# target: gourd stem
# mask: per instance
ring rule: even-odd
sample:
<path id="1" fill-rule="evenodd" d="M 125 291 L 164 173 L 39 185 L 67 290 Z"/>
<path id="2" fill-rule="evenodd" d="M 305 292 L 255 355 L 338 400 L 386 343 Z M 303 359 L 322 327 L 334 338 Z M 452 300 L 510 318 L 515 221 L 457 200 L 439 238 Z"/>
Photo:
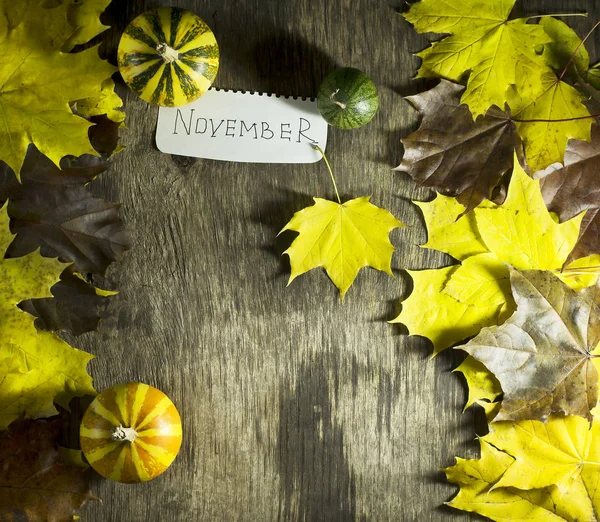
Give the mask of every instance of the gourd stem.
<path id="1" fill-rule="evenodd" d="M 171 47 L 167 43 L 161 42 L 156 46 L 156 50 L 161 57 L 165 63 L 171 63 L 179 59 L 179 52 Z"/>
<path id="2" fill-rule="evenodd" d="M 138 437 L 138 433 L 134 428 L 126 427 L 119 425 L 111 430 L 110 436 L 112 441 L 126 442 L 133 443 Z"/>
<path id="3" fill-rule="evenodd" d="M 330 101 L 342 108 L 344 111 L 347 107 L 347 105 L 342 102 L 335 100 L 335 97 L 338 93 L 340 89 L 338 88 L 337 90 L 330 95 Z"/>
<path id="4" fill-rule="evenodd" d="M 327 166 L 330 175 L 332 180 L 335 191 L 339 203 L 341 206 L 341 199 L 338 190 L 336 182 L 333 174 L 332 169 L 324 152 L 318 145 L 313 145 L 314 149 L 319 151 L 321 154 Z"/>

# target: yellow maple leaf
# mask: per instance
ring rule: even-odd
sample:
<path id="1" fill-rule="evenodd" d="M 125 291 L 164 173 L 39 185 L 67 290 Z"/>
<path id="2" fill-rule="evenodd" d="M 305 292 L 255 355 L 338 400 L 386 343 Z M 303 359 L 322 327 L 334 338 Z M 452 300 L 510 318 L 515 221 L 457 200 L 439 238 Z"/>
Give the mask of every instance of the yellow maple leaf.
<path id="1" fill-rule="evenodd" d="M 422 211 L 428 233 L 428 240 L 422 247 L 447 253 L 458 260 L 462 260 L 474 255 L 488 252 L 477 229 L 476 222 L 473 213 L 468 213 L 459 218 L 466 208 L 454 198 L 437 194 L 435 200 L 427 203 L 421 202 L 414 202 Z"/>
<path id="2" fill-rule="evenodd" d="M 25 299 L 51 297 L 50 287 L 57 282 L 66 265 L 56 259 L 44 258 L 37 251 L 22 257 L 0 260 L 0 330 L 2 334 L 0 341 L 0 430 L 4 428 L 21 415 L 32 417 L 50 416 L 56 413 L 54 401 L 66 409 L 72 397 L 95 393 L 91 378 L 86 371 L 87 364 L 93 357 L 89 354 L 71 347 L 54 334 L 46 332 L 39 332 L 34 328 L 34 317 L 19 309 L 16 305 Z M 6 204 L 0 211 L 0 252 L 2 256 L 14 237 L 9 230 Z"/>
<path id="3" fill-rule="evenodd" d="M 409 330 L 410 335 L 420 335 L 430 339 L 434 347 L 434 355 L 463 339 L 477 334 L 484 326 L 488 326 L 491 316 L 493 323 L 497 322 L 501 312 L 501 307 L 487 307 L 484 303 L 485 311 L 468 303 L 462 303 L 444 292 L 444 287 L 458 267 L 452 266 L 446 268 L 416 271 L 407 271 L 413 280 L 414 290 L 402 304 L 402 310 L 399 316 L 389 322 L 404 324 Z"/>
<path id="4" fill-rule="evenodd" d="M 524 145 L 527 163 L 533 172 L 539 171 L 556 162 L 563 163 L 565 150 L 570 139 L 576 139 L 590 141 L 591 137 L 591 127 L 594 121 L 583 103 L 585 97 L 573 87 L 557 79 L 551 71 L 542 76 L 541 84 L 543 88 L 536 96 L 511 96 L 510 104 L 519 133 Z"/>
<path id="5" fill-rule="evenodd" d="M 69 15 L 73 16 L 74 2 L 66 1 L 57 7 L 47 8 L 44 0 L 28 0 L 24 2 L 0 0 L 0 10 L 5 16 L 5 31 L 0 34 L 4 58 L 0 64 L 0 159 L 6 162 L 17 174 L 20 170 L 29 144 L 33 143 L 44 154 L 58 165 L 64 155 L 96 154 L 88 139 L 88 129 L 91 123 L 71 112 L 69 102 L 101 95 L 103 82 L 111 76 L 116 69 L 107 62 L 99 59 L 97 46 L 74 54 L 62 52 L 63 46 L 68 46 L 72 36 L 95 33 L 99 28 L 92 28 L 91 32 L 86 32 L 84 22 L 88 21 L 85 9 L 76 14 L 73 25 L 69 20 Z M 90 14 L 89 24 L 95 22 Z"/>
<path id="6" fill-rule="evenodd" d="M 64 2 L 69 5 L 68 17 L 69 23 L 75 30 L 63 47 L 63 51 L 70 51 L 74 46 L 86 43 L 109 28 L 101 22 L 100 17 L 112 0 L 55 0 L 58 5 Z"/>
<path id="7" fill-rule="evenodd" d="M 387 210 L 377 207 L 369 202 L 370 197 L 361 197 L 346 202 L 342 204 L 319 198 L 314 198 L 315 204 L 296 213 L 281 232 L 288 230 L 299 232 L 298 236 L 284 253 L 289 256 L 291 265 L 290 283 L 297 277 L 314 268 L 323 267 L 332 281 L 339 290 L 342 300 L 361 268 L 369 265 L 392 276 L 391 261 L 394 248 L 389 239 L 389 234 L 393 229 L 405 226 Z"/>
<path id="8" fill-rule="evenodd" d="M 446 0 L 442 2 L 435 0 L 423 0 L 414 4 L 405 16 L 418 32 L 433 32 L 449 35 L 417 54 L 423 59 L 417 77 L 439 77 L 458 82 L 468 73 L 467 87 L 460 101 L 468 105 L 474 117 L 484 114 L 493 104 L 504 109 L 509 88 L 514 85 L 523 97 L 534 98 L 542 91 L 541 78 L 545 71 L 550 70 L 544 57 L 535 52 L 536 46 L 542 46 L 553 41 L 540 25 L 528 24 L 526 19 L 507 20 L 516 0 Z"/>
<path id="9" fill-rule="evenodd" d="M 502 391 L 500 384 L 493 374 L 486 368 L 484 364 L 469 355 L 454 371 L 462 373 L 467 383 L 469 395 L 466 403 L 464 407 L 465 410 L 474 404 L 478 404 L 489 414 L 497 408 L 496 399 L 501 395 Z"/>
<path id="10" fill-rule="evenodd" d="M 511 455 L 515 459 L 495 484 L 494 488 L 505 488 L 509 487 L 531 490 L 555 486 L 562 501 L 561 510 L 552 510 L 566 520 L 595 521 L 600 519 L 600 488 L 598 488 L 600 463 L 600 421 L 595 419 L 590 427 L 588 421 L 582 418 L 573 416 L 553 416 L 545 423 L 538 421 L 502 422 L 494 424 L 490 433 L 483 438 L 486 442 Z M 543 505 L 552 508 L 552 502 L 546 497 L 542 496 Z"/>
<path id="11" fill-rule="evenodd" d="M 106 114 L 109 119 L 117 123 L 123 123 L 125 119 L 125 113 L 119 109 L 122 107 L 122 101 L 115 91 L 115 82 L 110 78 L 103 83 L 101 91 L 98 95 L 80 100 L 77 100 L 74 104 L 77 114 L 83 117 L 87 118 Z"/>
<path id="12" fill-rule="evenodd" d="M 514 458 L 490 444 L 484 438 L 480 440 L 481 448 L 481 458 L 477 460 L 469 460 L 458 458 L 455 465 L 444 470 L 449 481 L 460 486 L 460 492 L 447 504 L 454 508 L 470 512 L 474 512 L 499 522 L 551 522 L 583 520 L 596 520 L 584 518 L 576 519 L 567 515 L 572 507 L 577 511 L 577 506 L 571 506 L 570 498 L 562 496 L 559 490 L 553 486 L 532 490 L 525 490 L 518 487 L 498 487 L 498 482 L 514 462 Z"/>
<path id="13" fill-rule="evenodd" d="M 450 198 L 439 196 L 430 203 L 418 203 L 425 217 L 426 225 L 433 231 L 424 247 L 435 248 L 450 254 L 461 261 L 460 265 L 448 268 L 409 273 L 414 281 L 414 291 L 403 304 L 401 314 L 391 322 L 405 324 L 412 335 L 420 335 L 429 338 L 434 346 L 434 355 L 462 339 L 475 334 L 483 327 L 503 323 L 516 308 L 510 291 L 508 264 L 522 270 L 552 270 L 558 273 L 577 241 L 582 215 L 563 223 L 558 223 L 547 210 L 540 192 L 539 181 L 531 179 L 515 160 L 515 167 L 505 202 L 501 206 L 485 200 L 470 213 L 463 215 L 464 207 Z M 567 283 L 579 284 L 573 277 L 564 277 Z"/>
<path id="14" fill-rule="evenodd" d="M 594 254 L 589 256 L 575 260 L 556 274 L 561 280 L 577 291 L 595 285 L 599 279 L 600 258 L 600 254 Z"/>

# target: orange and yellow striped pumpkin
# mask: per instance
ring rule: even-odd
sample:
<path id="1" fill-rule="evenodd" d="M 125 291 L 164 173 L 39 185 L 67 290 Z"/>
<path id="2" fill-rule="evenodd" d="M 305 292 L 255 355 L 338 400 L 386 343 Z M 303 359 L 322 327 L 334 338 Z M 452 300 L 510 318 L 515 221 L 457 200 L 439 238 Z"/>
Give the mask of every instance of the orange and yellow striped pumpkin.
<path id="1" fill-rule="evenodd" d="M 151 480 L 166 470 L 175 459 L 180 448 L 182 439 L 182 429 L 180 416 L 174 404 L 163 392 L 149 385 L 133 382 L 116 385 L 107 389 L 97 396 L 85 412 L 80 429 L 80 441 L 84 455 L 93 469 L 106 478 L 123 483 L 135 483 Z"/>
<path id="2" fill-rule="evenodd" d="M 195 14 L 179 8 L 161 7 L 142 14 L 133 20 L 126 28 L 121 38 L 118 48 L 118 61 L 119 69 L 124 80 L 134 93 L 147 102 L 168 107 L 180 106 L 192 102 L 200 96 L 211 86 L 218 72 L 220 52 L 214 34 L 205 22 Z"/>

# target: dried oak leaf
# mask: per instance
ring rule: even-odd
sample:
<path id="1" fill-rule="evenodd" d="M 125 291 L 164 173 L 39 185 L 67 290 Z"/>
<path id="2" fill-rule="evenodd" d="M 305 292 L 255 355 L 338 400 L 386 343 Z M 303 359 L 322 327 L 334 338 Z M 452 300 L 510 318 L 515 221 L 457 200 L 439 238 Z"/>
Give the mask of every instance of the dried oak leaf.
<path id="1" fill-rule="evenodd" d="M 600 124 L 592 126 L 591 142 L 579 140 L 570 140 L 564 158 L 564 166 L 550 168 L 537 174 L 540 179 L 540 184 L 545 203 L 551 211 L 556 213 L 563 222 L 587 210 L 582 222 L 579 238 L 569 258 L 571 260 L 594 254 L 600 254 L 600 185 L 598 181 L 598 167 L 600 159 Z"/>
<path id="2" fill-rule="evenodd" d="M 576 292 L 549 271 L 520 271 L 510 268 L 510 277 L 513 297 L 518 309 L 504 324 L 485 328 L 467 344 L 456 347 L 467 352 L 493 373 L 501 385 L 504 395 L 496 421 L 532 419 L 544 420 L 554 413 L 582 416 L 591 420 L 591 411 L 598 403 L 598 381 L 597 360 L 600 337 L 600 289 L 598 285 Z"/>
<path id="3" fill-rule="evenodd" d="M 101 96 L 104 83 L 116 70 L 113 66 L 99 58 L 98 49 L 94 47 L 75 53 L 63 52 L 79 41 L 81 36 L 97 33 L 102 27 L 97 28 L 97 14 L 82 7 L 75 8 L 69 0 L 52 8 L 43 0 L 27 0 L 16 2 L 4 2 L 0 16 L 0 41 L 5 59 L 0 62 L 0 115 L 4 124 L 0 133 L 0 157 L 19 175 L 29 144 L 33 144 L 57 166 L 64 155 L 95 154 L 88 138 L 89 122 L 71 112 L 70 103 L 79 100 Z M 89 23 L 91 33 L 85 29 Z"/>
<path id="4" fill-rule="evenodd" d="M 470 211 L 485 199 L 490 199 L 493 191 L 505 174 L 513 170 L 515 149 L 521 156 L 521 147 L 515 125 L 506 112 L 493 106 L 485 115 L 474 121 L 468 107 L 460 102 L 465 88 L 458 84 L 442 80 L 438 86 L 426 92 L 407 98 L 422 115 L 423 119 L 418 130 L 402 140 L 405 150 L 402 162 L 395 170 L 406 172 L 419 184 L 456 197 L 466 207 L 465 212 Z"/>
<path id="5" fill-rule="evenodd" d="M 80 508 L 88 501 L 98 499 L 90 492 L 86 470 L 66 462 L 60 456 L 58 445 L 61 427 L 60 421 L 56 420 L 47 421 L 19 419 L 11 424 L 7 430 L 0 432 L 0 509 L 0 519 L 7 522 L 72 522 L 76 510 Z"/>

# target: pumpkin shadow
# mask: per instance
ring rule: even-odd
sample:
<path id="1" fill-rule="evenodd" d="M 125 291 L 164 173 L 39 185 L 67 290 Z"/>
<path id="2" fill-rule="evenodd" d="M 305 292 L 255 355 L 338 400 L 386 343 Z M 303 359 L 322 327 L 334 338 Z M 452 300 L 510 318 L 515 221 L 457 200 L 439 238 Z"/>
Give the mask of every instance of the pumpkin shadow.
<path id="1" fill-rule="evenodd" d="M 257 41 L 253 48 L 257 75 L 256 80 L 258 89 L 262 92 L 285 96 L 315 99 L 320 85 L 327 74 L 337 66 L 330 56 L 317 47 L 296 34 L 276 28 L 270 31 L 265 29 L 266 35 Z"/>

